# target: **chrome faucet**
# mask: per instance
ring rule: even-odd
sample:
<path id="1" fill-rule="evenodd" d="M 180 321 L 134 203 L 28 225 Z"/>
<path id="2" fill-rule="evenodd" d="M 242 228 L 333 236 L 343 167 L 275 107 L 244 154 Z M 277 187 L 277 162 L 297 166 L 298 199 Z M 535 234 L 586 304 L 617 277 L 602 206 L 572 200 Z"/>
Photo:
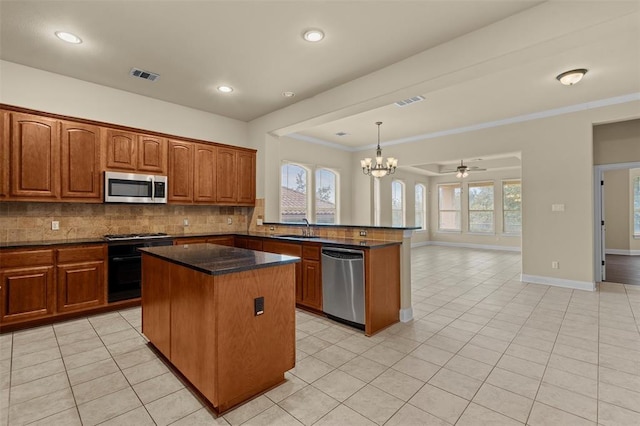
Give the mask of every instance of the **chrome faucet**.
<path id="1" fill-rule="evenodd" d="M 306 236 L 310 236 L 310 224 L 307 218 L 303 218 L 302 221 L 306 223 L 306 230 L 303 230 L 303 235 Z"/>

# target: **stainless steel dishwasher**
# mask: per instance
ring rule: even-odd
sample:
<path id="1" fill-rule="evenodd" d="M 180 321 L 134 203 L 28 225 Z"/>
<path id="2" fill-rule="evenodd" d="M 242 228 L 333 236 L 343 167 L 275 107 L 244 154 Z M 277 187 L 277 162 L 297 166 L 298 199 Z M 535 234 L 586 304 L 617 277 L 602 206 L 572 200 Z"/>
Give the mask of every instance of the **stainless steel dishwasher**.
<path id="1" fill-rule="evenodd" d="M 364 330 L 365 319 L 364 254 L 362 250 L 328 247 L 323 247 L 321 251 L 322 271 L 323 311 L 328 317 Z"/>

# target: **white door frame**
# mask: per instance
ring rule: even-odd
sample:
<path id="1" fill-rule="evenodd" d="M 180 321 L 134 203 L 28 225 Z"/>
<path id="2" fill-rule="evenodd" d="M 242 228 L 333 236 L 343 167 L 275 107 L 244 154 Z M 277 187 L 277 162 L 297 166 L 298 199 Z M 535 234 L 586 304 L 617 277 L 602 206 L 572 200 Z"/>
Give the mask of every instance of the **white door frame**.
<path id="1" fill-rule="evenodd" d="M 595 269 L 594 274 L 595 281 L 599 282 L 603 280 L 606 268 L 601 267 L 604 259 L 605 251 L 604 230 L 601 224 L 604 219 L 604 214 L 603 191 L 601 187 L 601 181 L 603 180 L 605 171 L 614 170 L 640 168 L 640 162 L 631 162 L 629 163 L 624 163 L 597 165 L 594 168 L 594 265 Z"/>

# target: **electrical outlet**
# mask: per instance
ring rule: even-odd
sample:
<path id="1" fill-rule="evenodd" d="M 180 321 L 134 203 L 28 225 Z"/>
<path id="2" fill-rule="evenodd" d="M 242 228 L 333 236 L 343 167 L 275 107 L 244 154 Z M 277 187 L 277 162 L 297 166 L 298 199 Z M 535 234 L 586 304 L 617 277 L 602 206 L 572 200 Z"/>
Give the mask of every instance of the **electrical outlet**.
<path id="1" fill-rule="evenodd" d="M 274 226 L 270 226 L 269 229 L 270 231 L 274 231 L 275 229 L 275 227 Z"/>
<path id="2" fill-rule="evenodd" d="M 263 219 L 259 218 L 257 220 L 257 224 L 258 226 L 262 226 L 263 224 Z"/>
<path id="3" fill-rule="evenodd" d="M 359 235 L 365 237 L 363 236 L 367 236 L 367 231 L 365 230 L 360 230 Z"/>
<path id="4" fill-rule="evenodd" d="M 227 224 L 230 225 L 233 223 L 232 217 L 228 217 L 227 220 Z"/>
<path id="5" fill-rule="evenodd" d="M 51 224 L 51 229 L 54 230 L 59 230 L 59 221 L 52 221 Z"/>
<path id="6" fill-rule="evenodd" d="M 183 226 L 189 226 L 189 220 L 188 218 L 184 218 L 183 221 Z"/>
<path id="7" fill-rule="evenodd" d="M 552 261 L 552 268 L 555 269 L 559 269 L 559 262 L 557 261 Z"/>

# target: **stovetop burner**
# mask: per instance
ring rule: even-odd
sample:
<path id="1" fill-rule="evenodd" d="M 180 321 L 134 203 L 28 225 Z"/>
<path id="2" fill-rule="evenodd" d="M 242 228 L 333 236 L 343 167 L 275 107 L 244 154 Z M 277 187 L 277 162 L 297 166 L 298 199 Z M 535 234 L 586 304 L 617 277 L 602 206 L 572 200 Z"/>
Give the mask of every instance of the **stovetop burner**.
<path id="1" fill-rule="evenodd" d="M 133 233 L 131 234 L 110 234 L 104 235 L 104 239 L 108 241 L 127 240 L 152 239 L 155 238 L 164 238 L 169 236 L 165 233 Z"/>

